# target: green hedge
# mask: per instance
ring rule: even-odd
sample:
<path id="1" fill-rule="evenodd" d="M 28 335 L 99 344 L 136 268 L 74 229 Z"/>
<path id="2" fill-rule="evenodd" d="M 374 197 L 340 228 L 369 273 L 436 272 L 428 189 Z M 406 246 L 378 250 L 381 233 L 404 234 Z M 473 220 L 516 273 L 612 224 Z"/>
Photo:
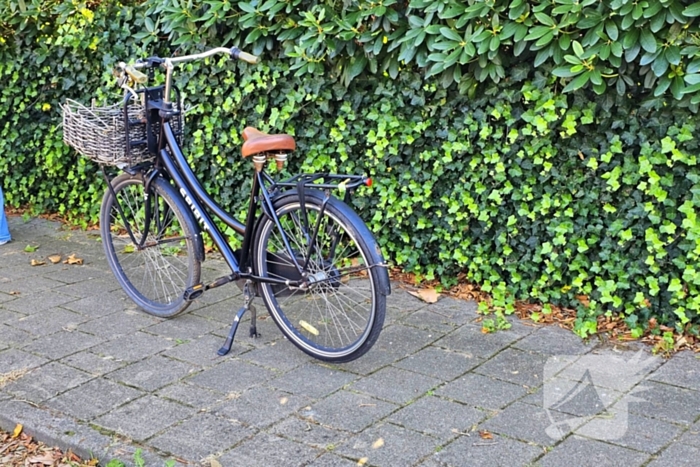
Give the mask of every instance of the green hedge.
<path id="1" fill-rule="evenodd" d="M 677 1 L 545 1 L 501 0 L 488 2 L 434 1 L 345 1 L 272 0 L 234 3 L 224 0 L 101 1 L 27 0 L 0 8 L 0 74 L 5 84 L 0 92 L 0 175 L 9 203 L 62 213 L 77 220 L 96 218 L 103 185 L 95 168 L 61 144 L 59 103 L 66 98 L 116 100 L 110 70 L 115 61 L 155 53 L 183 53 L 220 45 L 237 45 L 263 56 L 263 64 L 255 67 L 223 60 L 180 67 L 180 86 L 191 110 L 187 117 L 189 157 L 207 187 L 236 213 L 245 208 L 238 190 L 248 184 L 249 166 L 239 157 L 240 131 L 246 125 L 295 134 L 300 147 L 290 170 L 333 170 L 371 173 L 376 185 L 354 201 L 375 232 L 391 260 L 427 279 L 438 277 L 448 284 L 461 272 L 493 295 L 495 308 L 510 312 L 516 300 L 533 300 L 577 308 L 576 331 L 583 336 L 593 332 L 600 314 L 622 316 L 637 335 L 642 333 L 650 319 L 694 333 L 700 325 L 700 239 L 697 105 L 700 101 L 700 2 Z"/>

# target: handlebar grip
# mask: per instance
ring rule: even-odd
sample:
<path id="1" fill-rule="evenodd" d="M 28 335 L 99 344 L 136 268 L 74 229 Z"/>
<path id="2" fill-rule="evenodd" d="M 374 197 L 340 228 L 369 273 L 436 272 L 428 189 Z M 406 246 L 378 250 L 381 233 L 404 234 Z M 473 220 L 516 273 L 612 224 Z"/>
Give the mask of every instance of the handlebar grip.
<path id="1" fill-rule="evenodd" d="M 236 58 L 251 64 L 257 64 L 259 61 L 259 57 L 242 51 L 236 47 L 232 47 L 230 52 L 232 57 Z"/>
<path id="2" fill-rule="evenodd" d="M 139 84 L 143 84 L 147 82 L 149 76 L 137 70 L 131 65 L 125 67 L 125 71 L 131 78 L 135 82 Z"/>

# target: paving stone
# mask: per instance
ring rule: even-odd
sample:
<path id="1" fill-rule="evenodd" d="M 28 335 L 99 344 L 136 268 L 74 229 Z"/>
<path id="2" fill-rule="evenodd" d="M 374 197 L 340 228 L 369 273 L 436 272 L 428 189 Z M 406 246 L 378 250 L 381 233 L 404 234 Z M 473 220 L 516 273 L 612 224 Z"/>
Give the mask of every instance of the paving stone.
<path id="1" fill-rule="evenodd" d="M 322 451 L 313 448 L 306 445 L 268 434 L 262 433 L 257 436 L 226 453 L 219 460 L 220 464 L 224 466 L 239 465 L 249 467 L 260 466 L 264 467 L 273 466 L 304 466 L 321 455 Z"/>
<path id="2" fill-rule="evenodd" d="M 414 353 L 421 349 L 430 345 L 437 337 L 430 333 L 433 331 L 422 330 L 407 326 L 397 324 L 384 328 L 379 338 L 370 351 L 359 359 L 353 361 L 342 365 L 344 370 L 363 375 L 367 375 L 372 373 L 383 367 L 398 361 L 409 355 Z"/>
<path id="3" fill-rule="evenodd" d="M 214 304 L 209 304 L 203 301 L 203 300 L 209 292 L 206 292 L 201 298 L 196 300 L 187 311 L 187 313 L 209 320 L 213 320 L 222 324 L 230 326 L 237 312 L 243 304 L 242 298 L 238 299 L 237 298 L 225 300 Z M 249 325 L 249 316 L 245 314 L 241 326 L 247 329 Z M 261 316 L 260 309 L 262 305 L 264 309 L 264 305 L 255 304 L 256 308 L 259 312 L 257 317 Z"/>
<path id="4" fill-rule="evenodd" d="M 100 258 L 96 260 L 91 258 L 92 254 L 86 251 L 84 252 L 75 253 L 77 257 L 83 259 L 85 264 L 83 266 L 67 265 L 61 263 L 61 267 L 52 267 L 46 275 L 65 284 L 71 284 L 80 283 L 93 280 L 100 280 L 103 285 L 112 284 L 107 290 L 115 290 L 121 287 L 108 269 L 101 247 L 99 251 Z M 65 257 L 70 256 L 73 252 L 65 253 Z"/>
<path id="5" fill-rule="evenodd" d="M 352 460 L 347 459 L 330 453 L 326 453 L 316 459 L 307 466 L 310 467 L 357 467 L 357 462 Z"/>
<path id="6" fill-rule="evenodd" d="M 552 421 L 549 417 L 547 412 L 543 408 L 519 402 L 515 402 L 478 427 L 479 430 L 484 429 L 488 431 L 523 441 L 545 446 L 552 446 L 560 439 L 557 437 L 551 437 L 548 433 L 548 428 L 552 425 Z"/>
<path id="7" fill-rule="evenodd" d="M 393 412 L 397 409 L 396 405 L 378 400 L 365 395 L 357 394 L 342 390 L 335 393 L 329 397 L 311 406 L 309 410 L 303 410 L 299 413 L 304 417 L 329 427 L 356 433 Z"/>
<path id="8" fill-rule="evenodd" d="M 12 327 L 18 328 L 37 336 L 45 336 L 66 329 L 75 330 L 81 323 L 86 322 L 87 318 L 79 314 L 59 308 L 48 308 L 39 313 L 34 313 L 10 323 Z"/>
<path id="9" fill-rule="evenodd" d="M 157 395 L 162 398 L 172 400 L 181 404 L 188 405 L 200 410 L 207 410 L 225 401 L 226 397 L 224 394 L 180 381 L 171 385 L 164 387 L 157 391 Z"/>
<path id="10" fill-rule="evenodd" d="M 458 326 L 450 321 L 448 318 L 432 311 L 428 307 L 408 314 L 404 314 L 401 318 L 397 319 L 401 324 L 413 326 L 433 331 L 438 335 L 444 335 L 454 330 Z"/>
<path id="11" fill-rule="evenodd" d="M 435 346 L 447 349 L 466 353 L 477 357 L 486 359 L 491 357 L 520 338 L 521 336 L 509 331 L 502 331 L 486 334 L 482 333 L 480 327 L 471 325 L 466 325 L 459 328 L 450 334 L 436 342 Z"/>
<path id="12" fill-rule="evenodd" d="M 38 337 L 26 331 L 12 327 L 6 324 L 0 324 L 0 341 L 7 346 L 15 346 L 19 347 L 25 345 L 27 345 Z"/>
<path id="13" fill-rule="evenodd" d="M 46 359 L 24 351 L 10 348 L 4 351 L 0 352 L 0 372 L 5 373 L 21 370 L 28 370 L 42 365 L 49 361 Z"/>
<path id="14" fill-rule="evenodd" d="M 336 448 L 334 452 L 357 460 L 366 458 L 369 465 L 411 465 L 433 452 L 439 443 L 436 439 L 392 424 L 380 423 L 362 432 Z"/>
<path id="15" fill-rule="evenodd" d="M 484 361 L 472 355 L 448 351 L 432 346 L 424 349 L 397 362 L 393 366 L 420 373 L 440 379 L 444 381 L 449 381 L 467 372 Z"/>
<path id="16" fill-rule="evenodd" d="M 192 365 L 167 358 L 159 355 L 155 355 L 144 360 L 132 364 L 108 374 L 109 379 L 150 392 L 176 381 L 195 371 L 197 368 Z"/>
<path id="17" fill-rule="evenodd" d="M 193 339 L 174 339 L 175 346 L 163 353 L 169 357 L 203 367 L 210 367 L 220 363 L 249 349 L 238 344 L 235 340 L 231 350 L 227 355 L 222 357 L 217 354 L 218 351 L 224 343 L 223 338 L 209 334 L 207 334 L 201 337 Z"/>
<path id="18" fill-rule="evenodd" d="M 101 292 L 82 298 L 81 298 L 61 306 L 63 308 L 94 318 L 102 317 L 108 315 L 119 312 L 124 312 L 128 310 L 137 310 L 136 306 L 122 294 L 117 294 L 109 292 Z M 82 283 L 78 283 L 75 287 L 79 287 Z"/>
<path id="19" fill-rule="evenodd" d="M 194 414 L 194 409 L 149 395 L 147 395 L 111 411 L 95 420 L 94 423 L 108 429 L 113 430 L 134 440 L 143 441 L 165 429 Z"/>
<path id="20" fill-rule="evenodd" d="M 470 373 L 436 390 L 435 393 L 467 404 L 472 407 L 477 407 L 489 410 L 496 410 L 502 408 L 526 394 L 526 389 L 521 386 L 506 382 L 497 380 L 473 373 Z"/>
<path id="21" fill-rule="evenodd" d="M 261 385 L 275 376 L 273 372 L 264 368 L 252 365 L 237 359 L 230 359 L 198 374 L 189 379 L 188 381 L 199 386 L 212 389 L 220 392 L 224 394 L 228 394 L 234 392 L 240 393 L 252 387 Z"/>
<path id="22" fill-rule="evenodd" d="M 0 324 L 6 323 L 10 323 L 18 320 L 21 318 L 28 316 L 22 313 L 16 312 L 9 310 L 7 310 L 0 308 Z"/>
<path id="23" fill-rule="evenodd" d="M 98 317 L 91 320 L 79 326 L 79 330 L 97 336 L 105 338 L 112 338 L 131 335 L 137 331 L 142 330 L 150 325 L 159 321 L 159 319 L 146 314 L 146 313 L 134 310 L 125 310 Z"/>
<path id="24" fill-rule="evenodd" d="M 28 400 L 36 403 L 40 403 L 46 400 L 81 384 L 92 378 L 92 376 L 86 373 L 55 362 L 50 363 L 34 369 L 19 379 L 5 386 L 5 391 L 20 399 Z"/>
<path id="25" fill-rule="evenodd" d="M 85 279 L 78 282 L 67 284 L 61 282 L 60 286 L 54 289 L 59 292 L 68 295 L 81 299 L 102 299 L 105 305 L 111 300 L 107 298 L 114 289 L 113 284 L 108 286 L 107 281 L 115 282 L 114 276 L 110 273 L 93 269 L 91 274 Z M 119 298 L 115 295 L 115 299 Z"/>
<path id="26" fill-rule="evenodd" d="M 16 299 L 18 295 L 10 293 L 7 293 L 0 291 L 0 304 L 2 304 Z M 0 281 L 1 283 L 1 278 Z"/>
<path id="27" fill-rule="evenodd" d="M 99 459 L 101 465 L 105 465 L 111 460 L 118 457 L 117 452 L 129 453 L 128 459 L 132 460 L 131 453 L 134 449 L 123 442 L 102 434 L 88 426 L 74 421 L 72 417 L 67 417 L 54 411 L 36 407 L 27 403 L 15 401 L 0 402 L 0 428 L 11 432 L 18 423 L 24 426 L 24 432 L 29 434 L 35 439 L 40 440 L 50 446 L 57 446 L 65 451 L 70 450 L 84 459 L 95 457 Z M 142 450 L 144 459 L 152 460 L 152 458 L 147 447 Z M 146 465 L 161 466 L 162 462 L 152 462 Z"/>
<path id="28" fill-rule="evenodd" d="M 306 420 L 300 418 L 296 413 L 268 429 L 270 433 L 278 435 L 315 447 L 325 450 L 332 450 L 353 435 L 348 432 L 337 430 Z"/>
<path id="29" fill-rule="evenodd" d="M 612 406 L 615 402 L 623 398 L 623 393 L 603 387 L 599 387 L 581 382 L 573 381 L 558 377 L 546 382 L 543 391 L 538 391 L 537 394 L 523 399 L 522 402 L 529 403 L 551 410 L 579 417 L 593 416 L 604 413 L 605 409 Z"/>
<path id="30" fill-rule="evenodd" d="M 549 355 L 570 355 L 583 354 L 591 351 L 594 347 L 593 342 L 586 342 L 572 332 L 555 326 L 544 326 L 537 329 L 531 334 L 514 344 L 514 347 L 522 350 L 541 353 Z"/>
<path id="31" fill-rule="evenodd" d="M 540 354 L 521 351 L 516 349 L 508 348 L 498 354 L 475 369 L 473 372 L 532 388 L 538 387 L 542 384 L 546 357 Z"/>
<path id="32" fill-rule="evenodd" d="M 693 425 L 684 433 L 680 439 L 680 442 L 686 444 L 694 446 L 700 448 L 700 421 L 699 421 Z"/>
<path id="33" fill-rule="evenodd" d="M 120 368 L 126 365 L 126 362 L 119 362 L 111 357 L 102 357 L 89 350 L 85 350 L 68 356 L 60 360 L 63 363 L 70 366 L 84 371 L 94 376 L 100 376 Z M 97 346 L 94 350 L 100 350 Z"/>
<path id="34" fill-rule="evenodd" d="M 571 436 L 555 447 L 537 462 L 543 467 L 554 466 L 601 467 L 605 466 L 616 467 L 623 465 L 627 467 L 641 466 L 650 458 L 647 454 L 595 440 L 580 438 Z"/>
<path id="35" fill-rule="evenodd" d="M 392 367 L 388 367 L 382 369 L 375 373 L 352 384 L 349 388 L 350 390 L 363 392 L 378 398 L 401 404 L 405 404 L 421 396 L 431 389 L 437 386 L 441 381 L 435 378 Z"/>
<path id="36" fill-rule="evenodd" d="M 217 459 L 223 452 L 253 434 L 252 430 L 236 422 L 207 413 L 200 413 L 166 430 L 161 434 L 150 440 L 149 444 L 173 456 L 195 462 L 204 462 L 205 458 L 212 456 Z"/>
<path id="37" fill-rule="evenodd" d="M 118 361 L 134 362 L 155 354 L 176 345 L 174 341 L 158 336 L 148 334 L 141 332 L 136 333 L 109 341 L 100 347 L 98 355 L 106 357 L 111 357 Z"/>
<path id="38" fill-rule="evenodd" d="M 76 331 L 70 331 L 62 330 L 53 334 L 34 340 L 23 349 L 43 356 L 55 360 L 61 359 L 68 355 L 76 353 L 90 348 L 102 342 L 102 340 L 94 336 Z"/>
<path id="39" fill-rule="evenodd" d="M 265 387 L 251 389 L 242 393 L 239 397 L 234 397 L 211 410 L 216 413 L 230 419 L 236 420 L 248 425 L 260 428 L 265 427 L 282 419 L 301 408 L 309 405 L 313 401 L 306 396 L 290 394 Z"/>
<path id="40" fill-rule="evenodd" d="M 509 466 L 521 466 L 530 465 L 532 461 L 542 454 L 542 449 L 519 441 L 501 437 L 490 440 L 483 440 L 479 438 L 462 436 L 431 457 L 442 466 Z"/>
<path id="41" fill-rule="evenodd" d="M 209 320 L 196 316 L 188 314 L 184 314 L 172 319 L 164 320 L 148 327 L 145 331 L 155 334 L 174 339 L 193 339 L 204 335 L 213 330 L 222 328 L 222 324 L 216 321 Z"/>
<path id="42" fill-rule="evenodd" d="M 387 301 L 387 308 L 393 308 L 404 313 L 412 312 L 426 307 L 427 304 L 418 298 L 411 295 L 400 288 L 396 287 L 392 287 L 392 293 Z"/>
<path id="43" fill-rule="evenodd" d="M 136 398 L 141 397 L 144 393 L 138 390 L 131 388 L 103 379 L 93 379 L 46 402 L 48 406 L 64 412 L 76 418 L 84 420 L 90 420 Z"/>
<path id="44" fill-rule="evenodd" d="M 50 290 L 46 290 L 33 293 L 20 295 L 17 299 L 3 304 L 5 308 L 22 313 L 31 314 L 44 311 L 50 308 L 54 308 L 75 300 L 75 297 L 63 294 Z M 37 307 L 37 304 L 41 304 L 41 307 Z"/>
<path id="45" fill-rule="evenodd" d="M 28 280 L 19 279 L 8 282 L 0 282 L 0 291 L 6 293 L 15 292 L 19 292 L 20 296 L 27 295 L 58 288 L 64 285 L 64 283 L 40 276 L 35 276 Z"/>
<path id="46" fill-rule="evenodd" d="M 357 378 L 355 375 L 316 364 L 307 364 L 288 372 L 281 376 L 271 381 L 269 384 L 274 387 L 290 393 L 303 395 L 312 398 L 318 398 L 331 393 L 347 385 Z"/>
<path id="47" fill-rule="evenodd" d="M 406 406 L 388 417 L 388 421 L 403 426 L 412 430 L 435 436 L 444 441 L 458 436 L 456 432 L 468 432 L 472 426 L 486 418 L 486 413 L 469 406 L 449 401 L 433 396 L 426 396 Z"/>
<path id="48" fill-rule="evenodd" d="M 673 444 L 666 449 L 646 466 L 644 467 L 666 467 L 671 466 L 675 467 L 684 466 L 692 467 L 697 465 L 698 459 L 700 459 L 700 448 L 681 444 Z"/>
<path id="49" fill-rule="evenodd" d="M 646 416 L 684 425 L 691 425 L 700 415 L 700 392 L 646 380 L 638 387 L 645 390 L 636 393 L 636 397 L 643 399 L 645 401 L 629 404 L 629 411 Z"/>
<path id="50" fill-rule="evenodd" d="M 700 390 L 700 361 L 693 352 L 685 351 L 679 354 L 672 359 L 667 361 L 649 377 L 649 379 L 673 385 L 696 390 Z"/>
<path id="51" fill-rule="evenodd" d="M 659 357 L 651 355 L 647 352 L 618 352 L 610 348 L 600 348 L 578 358 L 571 364 L 559 372 L 557 376 L 577 381 L 589 379 L 597 387 L 604 387 L 625 393 L 635 386 L 663 361 Z"/>
<path id="52" fill-rule="evenodd" d="M 298 349 L 286 339 L 282 339 L 251 350 L 244 353 L 239 358 L 273 370 L 286 372 L 309 362 L 309 357 Z"/>
<path id="53" fill-rule="evenodd" d="M 626 426 L 623 436 L 616 438 L 607 437 L 605 432 L 595 428 L 589 432 L 587 428 L 592 421 L 576 430 L 576 432 L 585 436 L 603 440 L 613 444 L 652 454 L 658 451 L 680 435 L 682 428 L 677 425 L 664 422 L 659 420 L 643 417 L 633 414 L 625 413 L 626 420 L 617 421 L 618 424 Z"/>

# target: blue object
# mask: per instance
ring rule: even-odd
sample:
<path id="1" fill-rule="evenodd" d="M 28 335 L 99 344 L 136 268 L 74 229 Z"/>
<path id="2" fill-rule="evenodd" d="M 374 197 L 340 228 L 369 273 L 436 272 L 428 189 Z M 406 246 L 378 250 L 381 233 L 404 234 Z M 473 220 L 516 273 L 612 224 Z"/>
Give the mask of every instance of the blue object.
<path id="1" fill-rule="evenodd" d="M 3 244 L 9 241 L 11 238 L 7 221 L 5 214 L 4 207 L 4 198 L 1 185 L 0 187 L 0 244 Z"/>

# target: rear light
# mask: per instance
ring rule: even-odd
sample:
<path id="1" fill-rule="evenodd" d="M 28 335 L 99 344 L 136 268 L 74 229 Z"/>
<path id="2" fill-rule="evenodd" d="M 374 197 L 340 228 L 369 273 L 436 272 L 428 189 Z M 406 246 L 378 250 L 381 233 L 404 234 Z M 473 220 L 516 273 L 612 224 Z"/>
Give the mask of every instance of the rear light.
<path id="1" fill-rule="evenodd" d="M 364 182 L 364 183 L 367 187 L 371 187 L 373 183 L 373 182 L 372 178 L 368 177 L 367 177 Z"/>

